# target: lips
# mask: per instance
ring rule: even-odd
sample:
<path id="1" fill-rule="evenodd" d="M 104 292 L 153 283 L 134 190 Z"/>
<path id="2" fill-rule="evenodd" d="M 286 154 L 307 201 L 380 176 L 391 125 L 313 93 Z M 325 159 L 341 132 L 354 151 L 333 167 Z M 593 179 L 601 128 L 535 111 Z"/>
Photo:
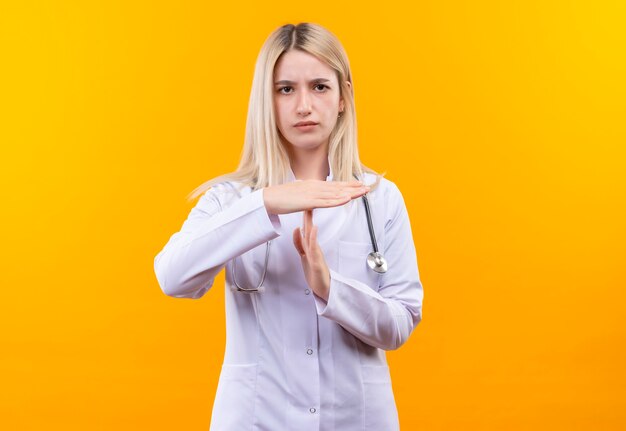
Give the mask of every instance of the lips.
<path id="1" fill-rule="evenodd" d="M 296 124 L 295 127 L 306 126 L 317 125 L 318 123 L 310 121 L 304 121 Z"/>

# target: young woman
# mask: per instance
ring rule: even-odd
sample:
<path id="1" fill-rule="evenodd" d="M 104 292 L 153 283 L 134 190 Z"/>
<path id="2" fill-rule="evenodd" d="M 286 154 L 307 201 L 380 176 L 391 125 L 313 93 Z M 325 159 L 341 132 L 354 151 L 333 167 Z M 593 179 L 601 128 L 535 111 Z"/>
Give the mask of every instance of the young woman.
<path id="1" fill-rule="evenodd" d="M 224 431 L 265 430 L 361 430 L 384 431 L 400 429 L 385 351 L 397 349 L 405 343 L 421 319 L 423 294 L 408 215 L 402 195 L 396 185 L 362 164 L 358 155 L 353 87 L 348 59 L 338 39 L 320 25 L 302 23 L 280 27 L 264 42 L 256 64 L 248 112 L 246 138 L 238 171 L 217 177 L 196 189 L 193 197 L 202 195 L 182 226 L 155 257 L 154 268 L 160 287 L 167 296 L 200 299 L 212 286 L 216 275 L 226 267 L 226 348 L 212 415 L 211 430 Z"/>

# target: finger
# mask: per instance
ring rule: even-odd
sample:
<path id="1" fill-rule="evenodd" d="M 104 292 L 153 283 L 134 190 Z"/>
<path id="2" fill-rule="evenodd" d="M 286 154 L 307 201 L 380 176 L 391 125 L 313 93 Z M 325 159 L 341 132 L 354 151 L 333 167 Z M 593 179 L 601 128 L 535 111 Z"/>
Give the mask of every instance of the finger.
<path id="1" fill-rule="evenodd" d="M 370 185 L 368 184 L 366 184 L 361 181 L 354 183 L 348 188 L 355 190 L 366 188 L 368 188 L 369 190 Z"/>
<path id="2" fill-rule="evenodd" d="M 354 197 L 365 193 L 369 191 L 369 187 L 365 186 L 360 186 L 356 187 L 347 187 L 335 188 L 326 190 L 322 190 L 318 192 L 315 192 L 313 196 L 320 199 L 332 199 L 340 197 L 344 195 L 348 195 Z"/>
<path id="3" fill-rule="evenodd" d="M 309 235 L 311 230 L 313 226 L 313 209 L 312 209 L 305 211 L 305 216 L 307 224 L 308 230 Z"/>
<path id="4" fill-rule="evenodd" d="M 342 186 L 357 186 L 362 184 L 364 183 L 360 180 L 352 180 L 350 181 L 335 181 L 327 182 L 332 184 L 333 183 L 338 184 Z"/>
<path id="5" fill-rule="evenodd" d="M 355 195 L 345 194 L 341 194 L 334 197 L 318 199 L 315 204 L 315 208 L 321 208 L 338 206 L 343 205 L 347 203 L 353 199 L 357 198 L 365 194 L 367 192 L 362 192 Z"/>
<path id="6" fill-rule="evenodd" d="M 317 240 L 318 226 L 314 225 L 312 229 L 310 243 L 313 250 L 317 250 L 319 247 Z"/>
<path id="7" fill-rule="evenodd" d="M 323 189 L 327 190 L 338 191 L 345 191 L 358 189 L 366 185 L 361 181 L 352 181 L 348 182 L 327 182 L 323 185 Z"/>
<path id="8" fill-rule="evenodd" d="M 325 193 L 333 193 L 344 190 L 358 188 L 364 185 L 361 181 L 315 181 L 315 183 L 311 184 L 308 190 L 316 194 Z"/>
<path id="9" fill-rule="evenodd" d="M 364 189 L 350 195 L 349 198 L 351 200 L 357 199 L 367 194 L 369 190 L 370 189 Z"/>
<path id="10" fill-rule="evenodd" d="M 311 215 L 311 218 L 309 226 L 310 226 L 308 235 L 308 240 L 307 242 L 309 251 L 314 250 L 315 245 L 314 242 L 314 231 L 316 230 L 317 226 L 313 224 L 312 217 Z"/>
<path id="11" fill-rule="evenodd" d="M 360 196 L 370 191 L 370 186 L 359 183 L 354 185 L 336 188 L 328 193 L 322 193 L 318 196 L 322 198 L 337 198 L 343 195 L 349 195 L 353 198 Z"/>
<path id="12" fill-rule="evenodd" d="M 304 239 L 304 245 L 305 249 L 308 249 L 308 242 L 310 235 L 310 231 L 312 223 L 312 209 L 308 209 L 310 210 L 305 210 L 303 215 L 304 235 L 303 233 Z"/>
<path id="13" fill-rule="evenodd" d="M 301 256 L 304 256 L 305 254 L 302 244 L 302 236 L 300 231 L 300 227 L 294 229 L 293 235 L 293 239 L 294 245 L 296 249 Z"/>
<path id="14" fill-rule="evenodd" d="M 308 220 L 309 218 L 309 233 L 308 240 L 309 250 L 312 244 L 311 240 L 313 232 L 313 230 L 315 227 L 315 225 L 313 223 L 313 210 L 309 211 Z"/>
<path id="15" fill-rule="evenodd" d="M 302 218 L 302 225 L 300 229 L 301 238 L 301 242 L 303 249 L 306 249 L 306 233 L 307 227 L 306 216 L 306 212 L 309 210 L 305 210 L 303 213 Z"/>
<path id="16" fill-rule="evenodd" d="M 344 193 L 345 196 L 345 194 L 349 195 L 351 199 L 354 199 L 364 195 L 370 191 L 370 188 L 367 186 L 366 186 L 356 189 L 350 190 Z"/>
<path id="17" fill-rule="evenodd" d="M 339 181 L 314 180 L 316 183 L 327 186 L 347 186 L 363 184 L 361 180 Z"/>

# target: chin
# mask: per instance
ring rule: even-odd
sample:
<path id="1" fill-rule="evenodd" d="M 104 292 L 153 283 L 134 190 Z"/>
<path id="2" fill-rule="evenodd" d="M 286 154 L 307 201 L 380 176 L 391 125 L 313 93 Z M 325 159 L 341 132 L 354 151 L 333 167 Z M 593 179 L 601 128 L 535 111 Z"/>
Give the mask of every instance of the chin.
<path id="1" fill-rule="evenodd" d="M 294 139 L 288 139 L 288 142 L 294 147 L 304 149 L 313 149 L 318 147 L 324 143 L 329 138 L 323 139 L 317 136 L 311 136 L 306 139 L 304 139 L 301 137 Z"/>
<path id="2" fill-rule="evenodd" d="M 318 141 L 314 141 L 316 142 L 296 142 L 292 144 L 291 145 L 291 146 L 296 148 L 308 150 L 312 150 L 317 148 L 322 145 L 322 142 Z"/>

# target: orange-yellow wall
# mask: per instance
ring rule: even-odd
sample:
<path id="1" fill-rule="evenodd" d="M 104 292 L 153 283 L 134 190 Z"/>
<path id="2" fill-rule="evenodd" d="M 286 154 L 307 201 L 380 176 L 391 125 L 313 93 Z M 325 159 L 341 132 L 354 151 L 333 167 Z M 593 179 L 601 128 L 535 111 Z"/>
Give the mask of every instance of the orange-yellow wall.
<path id="1" fill-rule="evenodd" d="M 400 185 L 409 209 L 425 294 L 423 320 L 407 344 L 388 355 L 403 430 L 617 430 L 626 429 L 626 223 L 626 26 L 626 7 L 624 1 L 430 1 L 370 4 L 350 1 L 260 2 L 261 8 L 236 3 L 123 1 L 89 2 L 5 2 L 0 13 L 1 62 L 0 129 L 3 234 L 0 315 L 0 430 L 207 430 L 224 347 L 223 273 L 200 302 L 163 296 L 153 272 L 153 258 L 192 209 L 184 196 L 203 181 L 237 167 L 254 64 L 260 46 L 271 31 L 286 22 L 312 21 L 326 26 L 342 40 L 353 67 L 362 160 Z"/>

